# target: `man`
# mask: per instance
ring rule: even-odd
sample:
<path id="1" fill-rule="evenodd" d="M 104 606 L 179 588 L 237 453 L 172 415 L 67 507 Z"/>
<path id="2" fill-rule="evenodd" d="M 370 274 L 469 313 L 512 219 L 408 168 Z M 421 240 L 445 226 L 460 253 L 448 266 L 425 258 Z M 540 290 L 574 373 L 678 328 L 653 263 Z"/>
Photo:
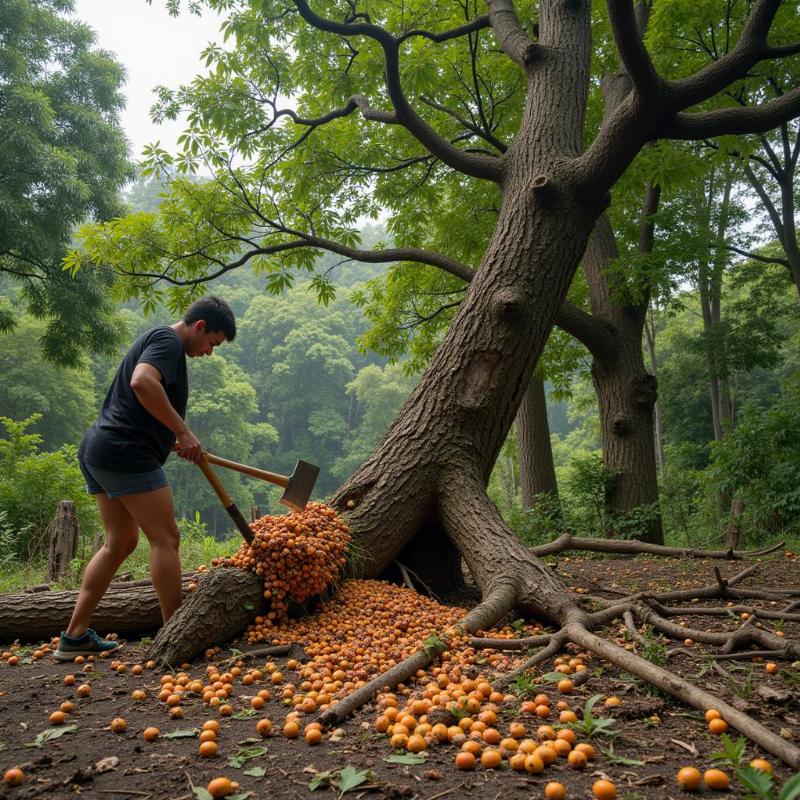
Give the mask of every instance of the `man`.
<path id="1" fill-rule="evenodd" d="M 232 341 L 236 334 L 235 318 L 229 306 L 221 299 L 211 296 L 193 302 L 179 322 L 147 331 L 135 341 L 123 359 L 105 399 L 100 415 L 85 434 L 77 456 L 89 493 L 96 495 L 100 514 L 105 530 L 105 542 L 87 565 L 79 595 L 67 630 L 62 632 L 55 658 L 72 661 L 76 655 L 114 650 L 116 643 L 103 639 L 88 626 L 93 613 L 119 566 L 136 547 L 140 528 L 151 544 L 150 573 L 165 623 L 181 603 L 181 566 L 179 556 L 179 531 L 175 520 L 172 495 L 162 466 L 174 446 L 181 458 L 196 462 L 202 458 L 202 446 L 184 421 L 188 395 L 186 359 L 211 354 L 223 341 Z"/>

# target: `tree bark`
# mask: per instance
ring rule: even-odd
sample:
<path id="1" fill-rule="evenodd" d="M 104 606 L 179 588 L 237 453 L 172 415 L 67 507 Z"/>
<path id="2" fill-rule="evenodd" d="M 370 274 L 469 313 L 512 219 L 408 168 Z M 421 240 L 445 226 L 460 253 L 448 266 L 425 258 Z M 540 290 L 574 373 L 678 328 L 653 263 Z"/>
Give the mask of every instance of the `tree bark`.
<path id="1" fill-rule="evenodd" d="M 537 496 L 546 495 L 558 500 L 558 491 L 550 437 L 544 382 L 533 374 L 530 380 L 516 417 L 516 427 L 522 508 L 529 509 L 535 505 Z"/>
<path id="2" fill-rule="evenodd" d="M 196 591 L 185 597 L 180 610 L 180 614 L 176 614 L 161 628 L 147 652 L 145 657 L 175 667 L 191 660 L 208 648 L 230 640 L 240 635 L 258 614 L 263 613 L 265 605 L 263 579 L 254 572 L 237 568 L 221 567 L 211 570 L 198 585 Z M 192 620 L 192 625 L 185 625 L 185 619 Z"/>

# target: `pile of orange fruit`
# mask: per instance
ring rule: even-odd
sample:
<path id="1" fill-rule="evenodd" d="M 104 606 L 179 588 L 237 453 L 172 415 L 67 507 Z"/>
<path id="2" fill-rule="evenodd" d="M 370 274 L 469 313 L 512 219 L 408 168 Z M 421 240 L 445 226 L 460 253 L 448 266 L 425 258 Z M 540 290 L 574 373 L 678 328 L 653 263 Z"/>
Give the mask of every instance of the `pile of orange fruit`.
<path id="1" fill-rule="evenodd" d="M 252 543 L 243 543 L 238 553 L 223 561 L 225 565 L 253 570 L 264 579 L 264 597 L 270 601 L 270 610 L 264 615 L 257 617 L 247 633 L 249 643 L 265 642 L 273 625 L 286 619 L 290 600 L 301 603 L 318 594 L 338 579 L 346 560 L 346 553 L 350 539 L 346 522 L 331 508 L 321 503 L 309 503 L 303 511 L 279 516 L 265 516 L 250 524 L 254 534 Z"/>

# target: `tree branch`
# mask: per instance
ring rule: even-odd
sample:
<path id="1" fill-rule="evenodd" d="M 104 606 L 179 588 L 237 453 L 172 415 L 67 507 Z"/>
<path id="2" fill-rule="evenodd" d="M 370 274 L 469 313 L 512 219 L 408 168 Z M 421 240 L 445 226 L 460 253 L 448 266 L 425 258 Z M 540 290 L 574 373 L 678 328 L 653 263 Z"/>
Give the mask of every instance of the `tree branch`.
<path id="1" fill-rule="evenodd" d="M 434 155 L 446 164 L 456 170 L 473 177 L 499 182 L 502 177 L 502 166 L 499 159 L 465 152 L 453 146 L 421 118 L 409 103 L 403 91 L 400 78 L 399 57 L 400 40 L 395 38 L 383 28 L 368 22 L 355 23 L 342 23 L 319 16 L 309 6 L 307 0 L 293 0 L 300 14 L 307 23 L 319 30 L 347 37 L 360 35 L 370 38 L 380 44 L 384 52 L 386 86 L 389 97 L 395 110 L 396 121 L 403 126 Z"/>
<path id="2" fill-rule="evenodd" d="M 645 100 L 649 103 L 658 102 L 661 91 L 661 80 L 657 73 L 643 42 L 643 37 L 634 12 L 633 0 L 608 0 L 607 4 L 612 31 L 622 63 L 631 80 L 640 100 Z"/>
<path id="3" fill-rule="evenodd" d="M 772 52 L 775 48 L 770 48 L 766 42 L 770 27 L 782 0 L 756 0 L 739 40 L 733 49 L 717 60 L 684 79 L 664 82 L 666 104 L 671 110 L 680 111 L 708 99 L 724 89 L 734 81 L 745 76 L 750 68 L 763 59 L 773 57 Z"/>
<path id="4" fill-rule="evenodd" d="M 609 362 L 614 360 L 618 354 L 614 332 L 609 324 L 596 318 L 566 300 L 558 310 L 555 320 L 556 325 L 583 344 L 596 360 L 603 362 Z"/>
<path id="5" fill-rule="evenodd" d="M 763 133 L 795 117 L 800 115 L 800 86 L 778 98 L 753 108 L 729 108 L 706 112 L 686 113 L 676 113 L 671 121 L 667 122 L 658 134 L 656 138 L 689 139 L 699 139 L 731 134 L 748 134 Z"/>
<path id="6" fill-rule="evenodd" d="M 400 43 L 412 37 L 417 36 L 426 38 L 434 42 L 439 43 L 464 36 L 476 31 L 490 27 L 490 20 L 488 14 L 483 14 L 466 23 L 465 24 L 441 33 L 433 33 L 425 30 L 413 29 L 397 37 L 397 42 Z"/>
<path id="7" fill-rule="evenodd" d="M 507 55 L 525 70 L 544 53 L 544 48 L 532 40 L 519 22 L 512 0 L 490 0 L 490 10 L 489 15 L 494 32 L 500 46 Z"/>

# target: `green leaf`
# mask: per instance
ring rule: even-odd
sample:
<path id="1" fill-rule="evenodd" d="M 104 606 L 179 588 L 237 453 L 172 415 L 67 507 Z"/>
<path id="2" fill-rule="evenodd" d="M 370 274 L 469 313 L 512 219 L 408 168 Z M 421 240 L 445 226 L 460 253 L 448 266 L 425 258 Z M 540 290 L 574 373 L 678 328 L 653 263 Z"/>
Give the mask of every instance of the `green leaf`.
<path id="1" fill-rule="evenodd" d="M 52 740 L 59 738 L 63 735 L 77 730 L 77 725 L 71 725 L 55 728 L 48 728 L 38 734 L 33 742 L 25 743 L 24 747 L 40 747 Z"/>
<path id="2" fill-rule="evenodd" d="M 205 787 L 195 786 L 193 790 L 195 796 L 200 800 L 214 800 L 213 796 L 208 791 Z"/>
<path id="3" fill-rule="evenodd" d="M 321 786 L 328 786 L 332 781 L 335 775 L 335 771 L 325 771 L 323 772 L 318 772 L 309 782 L 308 787 L 312 792 Z"/>
<path id="4" fill-rule="evenodd" d="M 737 779 L 749 790 L 756 793 L 760 797 L 769 799 L 771 796 L 771 790 L 773 786 L 773 777 L 767 773 L 749 766 L 736 770 Z"/>
<path id="5" fill-rule="evenodd" d="M 255 793 L 252 791 L 246 791 L 244 792 L 240 792 L 232 794 L 227 796 L 229 800 L 244 800 Z"/>
<path id="6" fill-rule="evenodd" d="M 168 733 L 163 734 L 162 738 L 168 739 L 179 738 L 185 738 L 194 737 L 199 734 L 199 729 L 195 728 L 193 729 L 177 729 Z"/>
<path id="7" fill-rule="evenodd" d="M 251 601 L 247 601 L 243 603 L 244 610 L 251 611 L 255 610 L 255 606 Z"/>
<path id="8" fill-rule="evenodd" d="M 796 773 L 784 783 L 780 791 L 778 800 L 796 800 L 796 798 L 800 797 L 800 773 Z"/>
<path id="9" fill-rule="evenodd" d="M 244 709 L 239 711 L 232 715 L 232 719 L 248 719 L 253 717 L 257 715 L 258 711 L 255 709 Z"/>
<path id="10" fill-rule="evenodd" d="M 258 747 L 254 748 L 244 748 L 240 750 L 228 759 L 228 766 L 238 768 L 240 767 L 249 760 L 263 756 L 267 753 L 267 747 Z"/>
<path id="11" fill-rule="evenodd" d="M 342 794 L 352 791 L 365 782 L 372 779 L 375 775 L 369 770 L 357 770 L 353 766 L 349 765 L 340 770 L 338 778 L 334 781 Z"/>
<path id="12" fill-rule="evenodd" d="M 263 777 L 266 773 L 265 767 L 254 767 L 243 771 L 243 774 L 248 776 L 255 777 Z"/>
<path id="13" fill-rule="evenodd" d="M 418 765 L 426 763 L 427 759 L 427 756 L 422 754 L 405 753 L 403 754 L 395 754 L 383 759 L 385 762 L 392 763 L 412 765 Z"/>
<path id="14" fill-rule="evenodd" d="M 562 673 L 556 672 L 550 672 L 542 676 L 544 681 L 548 682 L 552 682 L 556 683 L 564 678 L 566 676 Z"/>

